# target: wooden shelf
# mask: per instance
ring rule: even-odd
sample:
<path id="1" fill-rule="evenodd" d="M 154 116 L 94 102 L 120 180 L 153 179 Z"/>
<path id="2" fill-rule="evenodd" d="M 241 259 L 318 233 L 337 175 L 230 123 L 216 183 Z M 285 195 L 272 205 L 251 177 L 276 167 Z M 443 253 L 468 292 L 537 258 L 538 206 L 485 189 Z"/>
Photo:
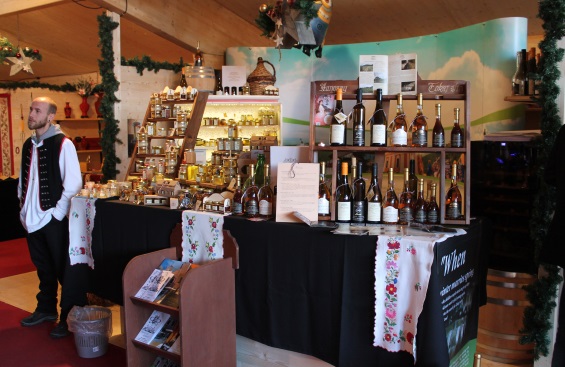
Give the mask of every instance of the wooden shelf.
<path id="1" fill-rule="evenodd" d="M 176 179 L 177 181 L 183 185 L 187 186 L 194 185 L 198 185 L 199 187 L 217 190 L 224 190 L 227 188 L 228 184 L 216 185 L 217 184 L 208 183 L 204 183 L 190 180 Z"/>
<path id="2" fill-rule="evenodd" d="M 102 151 L 102 149 L 88 149 L 86 150 L 76 150 L 77 154 L 96 153 L 101 153 Z"/>
<path id="3" fill-rule="evenodd" d="M 466 152 L 465 148 L 454 148 L 446 147 L 442 148 L 430 147 L 391 147 L 351 146 L 314 146 L 311 150 L 318 151 L 330 151 L 347 152 L 351 151 L 358 152 L 390 152 L 413 153 L 439 153 L 443 152 L 450 153 L 464 153 Z"/>
<path id="4" fill-rule="evenodd" d="M 91 121 L 94 122 L 98 122 L 103 121 L 103 118 L 67 118 L 63 119 L 58 119 L 54 121 L 59 122 L 87 122 Z"/>

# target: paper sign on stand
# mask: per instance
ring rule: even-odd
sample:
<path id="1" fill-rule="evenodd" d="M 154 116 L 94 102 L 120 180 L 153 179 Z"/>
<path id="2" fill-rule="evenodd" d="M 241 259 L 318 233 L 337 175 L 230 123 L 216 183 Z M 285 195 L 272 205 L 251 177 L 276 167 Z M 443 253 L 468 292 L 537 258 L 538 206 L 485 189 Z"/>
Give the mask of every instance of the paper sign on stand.
<path id="1" fill-rule="evenodd" d="M 277 199 L 276 222 L 301 222 L 293 213 L 297 211 L 312 221 L 317 221 L 318 213 L 317 214 L 318 198 L 319 164 L 315 163 L 279 163 L 278 168 L 277 195 Z"/>
<path id="2" fill-rule="evenodd" d="M 309 146 L 272 146 L 270 150 L 271 186 L 274 187 L 277 183 L 277 177 L 278 165 L 282 163 L 310 163 L 309 154 Z"/>

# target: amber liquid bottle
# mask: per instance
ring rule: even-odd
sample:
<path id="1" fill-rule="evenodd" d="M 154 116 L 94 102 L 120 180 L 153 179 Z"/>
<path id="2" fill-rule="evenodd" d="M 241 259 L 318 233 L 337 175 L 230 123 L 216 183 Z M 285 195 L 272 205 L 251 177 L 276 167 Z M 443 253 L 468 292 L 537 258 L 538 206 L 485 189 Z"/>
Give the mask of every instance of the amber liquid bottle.
<path id="1" fill-rule="evenodd" d="M 380 224 L 382 221 L 382 199 L 381 192 L 378 180 L 378 164 L 373 162 L 372 171 L 372 176 L 370 185 L 369 189 L 367 193 L 367 224 Z"/>
<path id="2" fill-rule="evenodd" d="M 432 147 L 445 147 L 445 134 L 444 129 L 442 125 L 441 118 L 441 104 L 435 104 L 436 114 L 436 118 L 432 133 Z"/>
<path id="3" fill-rule="evenodd" d="M 266 219 L 270 219 L 273 215 L 273 201 L 274 195 L 270 185 L 269 164 L 264 164 L 264 185 L 260 188 L 258 192 L 259 208 L 259 217 Z"/>
<path id="4" fill-rule="evenodd" d="M 400 196 L 398 208 L 399 210 L 399 220 L 397 224 L 406 225 L 413 221 L 413 214 L 414 196 L 409 186 L 409 169 L 405 167 L 404 174 L 404 188 Z"/>
<path id="5" fill-rule="evenodd" d="M 352 195 L 351 188 L 348 181 L 348 162 L 342 162 L 341 171 L 341 180 L 338 184 L 336 190 L 336 222 L 341 223 L 350 223 L 351 219 L 351 209 Z"/>
<path id="6" fill-rule="evenodd" d="M 244 209 L 244 213 L 246 217 L 253 218 L 259 216 L 258 188 L 255 183 L 255 167 L 252 163 L 249 167 L 250 167 L 250 185 L 246 189 L 244 193 L 243 201 Z"/>
<path id="7" fill-rule="evenodd" d="M 427 125 L 427 121 L 423 113 L 423 94 L 419 92 L 417 99 L 417 110 L 416 115 L 411 125 L 412 129 L 412 147 L 428 147 Z"/>
<path id="8" fill-rule="evenodd" d="M 418 186 L 418 194 L 416 202 L 414 206 L 414 221 L 418 223 L 426 223 L 426 202 L 424 196 L 424 179 L 419 179 Z"/>
<path id="9" fill-rule="evenodd" d="M 242 200 L 243 196 L 243 191 L 241 185 L 241 177 L 238 173 L 237 178 L 236 185 L 232 201 L 233 201 L 232 208 L 232 214 L 237 215 L 242 215 L 243 213 L 243 204 Z"/>
<path id="10" fill-rule="evenodd" d="M 362 101 L 363 96 L 361 87 L 357 91 L 357 103 L 353 108 L 352 115 L 353 143 L 352 141 L 353 146 L 365 146 L 365 108 Z"/>
<path id="11" fill-rule="evenodd" d="M 460 219 L 462 218 L 462 207 L 463 203 L 461 194 L 457 184 L 457 163 L 454 161 L 452 165 L 452 179 L 451 186 L 448 191 L 446 195 L 445 204 L 446 205 L 445 218 L 449 220 Z"/>
<path id="12" fill-rule="evenodd" d="M 397 96 L 397 106 L 396 115 L 394 119 L 391 123 L 391 141 L 393 146 L 407 146 L 407 125 L 403 108 L 402 101 L 402 94 L 399 93 Z"/>
<path id="13" fill-rule="evenodd" d="M 185 67 L 182 68 L 180 83 L 179 84 L 182 89 L 182 87 L 186 87 L 188 86 L 185 75 Z"/>
<path id="14" fill-rule="evenodd" d="M 409 164 L 409 188 L 412 193 L 414 197 L 416 197 L 418 185 L 418 178 L 415 173 L 415 161 L 414 159 L 410 159 Z"/>
<path id="15" fill-rule="evenodd" d="M 330 127 L 330 146 L 342 146 L 346 145 L 347 120 L 347 116 L 343 113 L 342 94 L 342 89 L 338 88 L 336 92 L 336 104 L 333 113 L 332 121 Z"/>
<path id="16" fill-rule="evenodd" d="M 454 108 L 454 123 L 453 128 L 451 134 L 451 147 L 460 148 L 464 147 L 464 135 L 459 122 L 460 113 L 460 109 L 458 108 Z"/>
<path id="17" fill-rule="evenodd" d="M 385 196 L 383 201 L 382 222 L 385 224 L 398 224 L 398 217 L 399 213 L 398 208 L 398 199 L 394 189 L 394 179 L 393 168 L 390 168 L 388 172 L 389 189 L 386 191 Z"/>
<path id="18" fill-rule="evenodd" d="M 387 145 L 387 117 L 382 105 L 382 89 L 378 88 L 376 92 L 376 106 L 373 115 L 370 120 L 371 126 L 371 146 L 379 146 L 383 147 Z"/>
<path id="19" fill-rule="evenodd" d="M 318 199 L 318 221 L 326 220 L 330 220 L 330 195 L 331 197 L 330 191 L 326 183 L 325 174 L 325 162 L 320 162 L 320 177 Z"/>
<path id="20" fill-rule="evenodd" d="M 357 162 L 356 174 L 352 185 L 353 189 L 352 215 L 351 222 L 352 225 L 364 225 L 366 221 L 367 210 L 366 187 L 365 182 L 362 176 L 362 170 L 363 166 L 362 162 Z"/>
<path id="21" fill-rule="evenodd" d="M 430 184 L 431 190 L 430 198 L 427 205 L 427 210 L 426 223 L 431 224 L 439 224 L 439 207 L 436 199 L 437 187 L 437 183 Z"/>

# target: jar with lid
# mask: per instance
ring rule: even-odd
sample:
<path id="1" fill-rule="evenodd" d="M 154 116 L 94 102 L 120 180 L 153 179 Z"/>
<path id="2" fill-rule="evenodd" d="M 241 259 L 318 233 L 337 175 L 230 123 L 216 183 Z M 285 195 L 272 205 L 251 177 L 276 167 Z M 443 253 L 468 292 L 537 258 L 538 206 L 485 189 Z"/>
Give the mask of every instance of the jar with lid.
<path id="1" fill-rule="evenodd" d="M 162 105 L 160 104 L 156 104 L 155 107 L 155 118 L 161 118 L 162 116 Z"/>
<path id="2" fill-rule="evenodd" d="M 164 137 L 166 136 L 166 128 L 164 127 L 160 127 L 158 128 L 157 129 L 157 136 Z"/>
<path id="3" fill-rule="evenodd" d="M 136 160 L 135 163 L 135 172 L 140 173 L 142 172 L 142 168 L 143 168 L 145 164 L 144 160 Z"/>
<path id="4" fill-rule="evenodd" d="M 165 165 L 165 160 L 161 158 L 158 162 L 157 165 L 157 171 L 159 174 L 163 174 L 165 173 L 165 169 L 166 163 Z"/>
<path id="5" fill-rule="evenodd" d="M 221 151 L 225 150 L 224 139 L 224 138 L 219 137 L 221 138 L 217 138 L 217 148 L 220 152 Z"/>
<path id="6" fill-rule="evenodd" d="M 155 122 L 149 122 L 149 120 L 146 124 L 146 132 L 148 136 L 154 136 L 156 133 L 156 126 Z"/>
<path id="7" fill-rule="evenodd" d="M 181 180 L 186 180 L 187 165 L 183 163 L 182 165 L 181 163 L 178 174 L 178 179 Z"/>
<path id="8" fill-rule="evenodd" d="M 151 147 L 152 154 L 163 154 L 163 147 L 161 146 L 155 145 Z"/>
<path id="9" fill-rule="evenodd" d="M 171 118 L 172 114 L 171 111 L 171 107 L 169 106 L 163 106 L 162 111 L 162 117 L 165 118 Z"/>
<path id="10" fill-rule="evenodd" d="M 142 132 L 138 133 L 138 154 L 147 154 L 148 152 L 148 142 L 147 135 L 145 132 Z"/>

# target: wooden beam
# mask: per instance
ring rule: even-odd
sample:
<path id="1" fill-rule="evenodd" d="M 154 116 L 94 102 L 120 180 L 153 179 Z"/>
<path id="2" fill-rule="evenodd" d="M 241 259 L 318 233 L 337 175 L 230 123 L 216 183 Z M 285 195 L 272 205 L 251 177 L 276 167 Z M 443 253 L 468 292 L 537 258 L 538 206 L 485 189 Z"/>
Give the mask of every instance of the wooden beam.
<path id="1" fill-rule="evenodd" d="M 41 9 L 42 8 L 60 4 L 69 0 L 28 0 L 24 1 L 20 0 L 0 0 L 0 16 L 35 10 Z"/>

